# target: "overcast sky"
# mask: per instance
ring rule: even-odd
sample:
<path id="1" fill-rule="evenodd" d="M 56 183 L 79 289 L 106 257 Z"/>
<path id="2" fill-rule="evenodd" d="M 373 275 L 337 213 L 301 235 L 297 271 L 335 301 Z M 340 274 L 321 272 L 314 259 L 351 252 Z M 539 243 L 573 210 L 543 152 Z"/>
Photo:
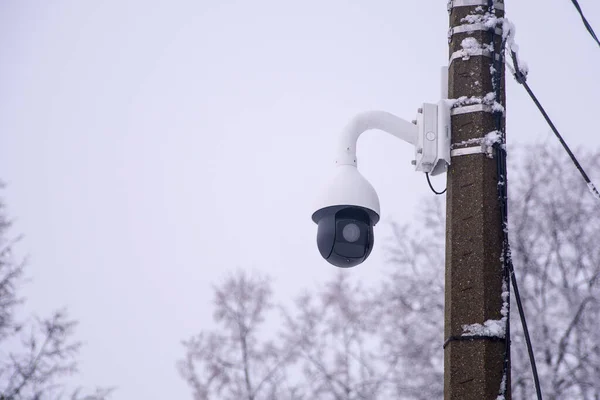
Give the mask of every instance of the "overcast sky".
<path id="1" fill-rule="evenodd" d="M 380 108 L 411 121 L 421 102 L 438 102 L 440 94 L 439 68 L 447 61 L 447 0 L 360 0 L 248 1 L 2 0 L 0 4 L 0 178 L 8 185 L 2 193 L 15 224 L 13 233 L 25 235 L 18 254 L 28 255 L 27 309 L 42 314 L 65 305 L 80 322 L 77 335 L 87 343 L 81 354 L 81 375 L 74 380 L 84 386 L 117 385 L 114 399 L 190 399 L 190 392 L 178 375 L 174 364 L 184 353 L 179 341 L 212 326 L 210 284 L 221 280 L 233 267 L 261 271 L 273 275 L 276 294 L 284 301 L 301 289 L 326 280 L 335 269 L 320 258 L 315 242 L 316 228 L 309 216 L 323 175 L 332 167 L 336 135 L 356 112 Z M 507 2 L 507 16 L 516 23 L 521 56 L 531 67 L 529 82 L 573 149 L 599 148 L 598 122 L 600 50 L 587 33 L 570 0 L 512 0 Z M 381 245 L 390 219 L 421 225 L 417 205 L 429 192 L 424 176 L 413 171 L 410 146 L 381 132 L 370 132 L 359 141 L 359 168 L 379 192 L 383 214 L 372 256 L 367 262 L 347 273 L 375 280 L 384 256 Z M 554 142 L 546 125 L 522 89 L 508 78 L 508 134 L 511 148 L 539 139 Z M 592 25 L 600 32 L 600 3 L 595 0 L 579 0 Z M 589 171 L 599 185 L 599 171 Z M 442 189 L 444 178 L 433 181 Z"/>

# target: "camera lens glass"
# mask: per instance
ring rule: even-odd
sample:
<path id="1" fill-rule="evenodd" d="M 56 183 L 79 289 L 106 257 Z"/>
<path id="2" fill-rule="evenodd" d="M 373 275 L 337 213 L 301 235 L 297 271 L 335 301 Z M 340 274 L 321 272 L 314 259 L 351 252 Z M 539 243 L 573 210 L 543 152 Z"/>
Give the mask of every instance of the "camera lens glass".
<path id="1" fill-rule="evenodd" d="M 360 237 L 360 229 L 357 225 L 353 223 L 348 223 L 350 224 L 345 225 L 342 231 L 343 238 L 347 241 L 351 243 L 356 242 Z"/>

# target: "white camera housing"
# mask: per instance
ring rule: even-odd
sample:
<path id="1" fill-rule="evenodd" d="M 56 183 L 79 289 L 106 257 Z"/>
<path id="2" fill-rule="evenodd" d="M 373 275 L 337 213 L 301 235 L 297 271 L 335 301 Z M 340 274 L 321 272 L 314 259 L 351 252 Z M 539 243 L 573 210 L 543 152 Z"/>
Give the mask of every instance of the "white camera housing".
<path id="1" fill-rule="evenodd" d="M 322 256 L 329 262 L 337 267 L 346 268 L 355 266 L 363 262 L 369 255 L 374 243 L 373 228 L 379 220 L 380 208 L 379 199 L 373 186 L 363 177 L 355 166 L 346 164 L 337 166 L 333 177 L 329 182 L 312 217 L 313 221 L 318 224 L 317 245 Z"/>

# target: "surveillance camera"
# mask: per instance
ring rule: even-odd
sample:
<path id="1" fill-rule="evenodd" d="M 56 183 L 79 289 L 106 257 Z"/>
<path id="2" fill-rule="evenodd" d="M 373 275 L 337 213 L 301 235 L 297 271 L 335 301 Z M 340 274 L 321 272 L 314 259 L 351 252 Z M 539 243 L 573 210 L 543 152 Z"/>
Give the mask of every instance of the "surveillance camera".
<path id="1" fill-rule="evenodd" d="M 358 139 L 363 132 L 373 129 L 379 129 L 415 146 L 416 159 L 412 161 L 417 170 L 434 175 L 444 172 L 451 163 L 450 144 L 450 112 L 451 102 L 443 100 L 436 105 L 425 102 L 415 123 L 411 123 L 390 113 L 379 111 L 368 111 L 357 115 L 345 126 L 337 145 L 336 174 L 324 192 L 324 196 L 312 216 L 313 221 L 318 224 L 317 242 L 320 253 L 329 263 L 342 268 L 352 267 L 362 263 L 369 255 L 374 243 L 373 228 L 380 219 L 379 199 L 375 191 L 368 181 L 358 172 L 357 165 L 356 148 Z"/>
<path id="2" fill-rule="evenodd" d="M 373 247 L 374 239 L 373 228 L 379 220 L 379 200 L 375 191 L 368 181 L 360 174 L 354 165 L 337 165 L 336 174 L 326 188 L 317 210 L 312 216 L 313 221 L 318 224 L 317 243 L 319 251 L 324 259 L 335 266 L 343 268 L 353 267 L 363 262 L 369 255 Z"/>

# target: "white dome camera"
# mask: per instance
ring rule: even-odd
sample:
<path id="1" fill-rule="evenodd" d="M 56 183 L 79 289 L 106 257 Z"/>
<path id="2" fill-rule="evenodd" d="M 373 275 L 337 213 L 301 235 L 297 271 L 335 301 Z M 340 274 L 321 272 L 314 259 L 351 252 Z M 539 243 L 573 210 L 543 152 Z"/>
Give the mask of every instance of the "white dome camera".
<path id="1" fill-rule="evenodd" d="M 313 221 L 318 224 L 317 245 L 320 253 L 325 260 L 338 267 L 344 268 L 353 267 L 363 262 L 369 255 L 373 247 L 374 239 L 373 228 L 379 220 L 379 199 L 373 187 L 358 171 L 356 167 L 351 165 L 339 165 L 333 178 L 327 187 L 318 209 L 312 215 Z"/>
<path id="2" fill-rule="evenodd" d="M 374 226 L 380 221 L 380 208 L 379 199 L 374 188 L 360 173 L 357 168 L 356 149 L 357 140 L 362 133 L 371 129 L 379 129 L 391 134 L 415 146 L 415 159 L 413 163 L 417 170 L 435 175 L 445 171 L 450 161 L 449 130 L 449 107 L 441 101 L 440 105 L 424 104 L 416 121 L 411 123 L 386 112 L 378 111 L 365 112 L 356 116 L 344 129 L 338 148 L 335 171 L 333 177 L 326 186 L 311 219 L 318 225 L 317 244 L 320 253 L 325 260 L 338 267 L 345 268 L 353 267 L 365 261 L 371 252 L 374 242 Z"/>

